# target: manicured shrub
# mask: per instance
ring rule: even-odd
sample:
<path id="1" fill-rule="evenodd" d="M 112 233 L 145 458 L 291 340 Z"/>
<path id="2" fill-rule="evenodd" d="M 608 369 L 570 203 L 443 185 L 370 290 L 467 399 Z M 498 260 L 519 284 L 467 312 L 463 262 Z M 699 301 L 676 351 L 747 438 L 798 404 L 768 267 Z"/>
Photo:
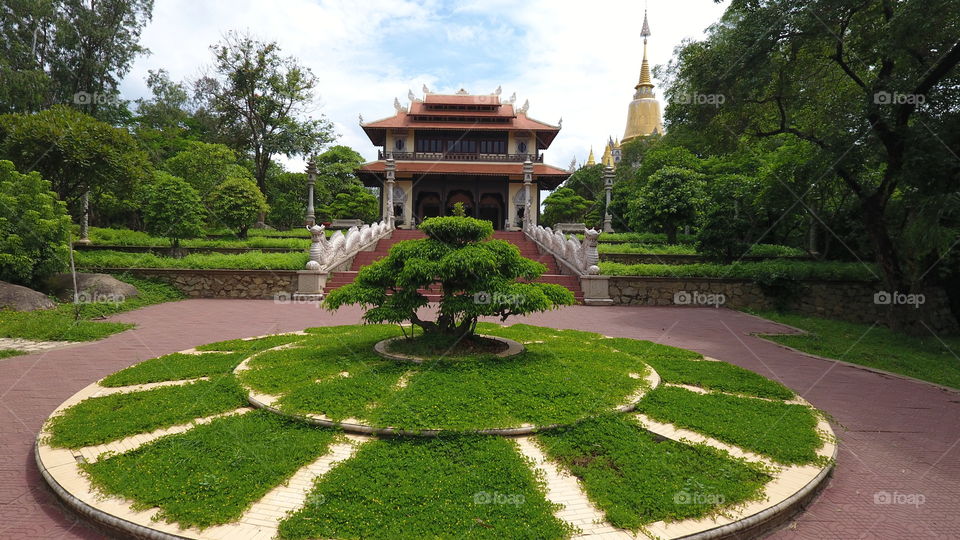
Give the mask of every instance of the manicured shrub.
<path id="1" fill-rule="evenodd" d="M 210 208 L 215 219 L 221 224 L 237 232 L 239 238 L 246 238 L 249 227 L 255 223 L 259 215 L 268 211 L 269 207 L 263 194 L 254 182 L 248 178 L 228 178 L 216 187 L 210 195 Z"/>
<path id="2" fill-rule="evenodd" d="M 487 221 L 461 217 L 428 218 L 420 226 L 429 238 L 404 241 L 394 245 L 387 256 L 361 270 L 354 282 L 332 292 L 324 302 L 329 309 L 336 309 L 345 304 L 360 304 L 368 308 L 364 316 L 367 322 L 412 322 L 427 333 L 457 338 L 472 335 L 479 316 L 499 316 L 503 320 L 512 315 L 544 311 L 560 305 L 573 304 L 573 294 L 564 287 L 555 284 L 531 283 L 545 271 L 544 265 L 522 257 L 515 246 L 501 240 L 481 241 L 492 235 L 492 225 Z M 428 303 L 428 298 L 418 291 L 438 286 L 443 292 L 436 321 L 421 320 L 416 312 Z"/>
<path id="3" fill-rule="evenodd" d="M 662 229 L 667 236 L 668 243 L 676 243 L 677 232 L 680 226 L 694 223 L 704 199 L 704 185 L 703 176 L 691 170 L 671 166 L 662 168 L 650 176 L 646 184 L 639 189 L 637 197 L 628 203 L 628 216 L 631 228 L 640 229 L 655 227 Z"/>
<path id="4" fill-rule="evenodd" d="M 70 220 L 64 204 L 51 189 L 51 184 L 35 172 L 28 174 L 20 174 L 10 161 L 0 161 L 0 280 L 29 286 L 37 283 L 49 276 L 66 268 L 69 257 L 69 246 Z"/>
<path id="5" fill-rule="evenodd" d="M 154 181 L 144 191 L 143 219 L 147 232 L 170 239 L 173 248 L 178 248 L 181 239 L 199 236 L 203 231 L 203 222 L 205 211 L 198 193 L 190 184 L 181 178 L 162 172 L 157 172 Z"/>

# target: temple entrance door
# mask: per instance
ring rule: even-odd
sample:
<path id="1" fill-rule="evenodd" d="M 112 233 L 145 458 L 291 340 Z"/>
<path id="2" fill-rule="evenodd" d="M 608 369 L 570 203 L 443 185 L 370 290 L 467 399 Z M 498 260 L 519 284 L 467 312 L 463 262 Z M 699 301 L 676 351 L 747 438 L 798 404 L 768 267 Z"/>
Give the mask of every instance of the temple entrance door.
<path id="1" fill-rule="evenodd" d="M 505 216 L 503 200 L 500 194 L 487 193 L 489 194 L 484 194 L 480 197 L 478 218 L 491 221 L 495 230 L 501 230 L 504 226 L 504 222 Z"/>
<path id="2" fill-rule="evenodd" d="M 417 205 L 417 215 L 420 222 L 427 218 L 440 216 L 442 207 L 439 194 L 432 192 L 419 193 Z"/>
<path id="3" fill-rule="evenodd" d="M 465 209 L 465 215 L 468 217 L 474 217 L 475 213 L 475 206 L 473 196 L 470 192 L 462 190 L 454 190 L 448 195 L 446 203 L 446 215 L 450 216 L 454 214 L 454 205 L 459 202 L 464 204 Z"/>

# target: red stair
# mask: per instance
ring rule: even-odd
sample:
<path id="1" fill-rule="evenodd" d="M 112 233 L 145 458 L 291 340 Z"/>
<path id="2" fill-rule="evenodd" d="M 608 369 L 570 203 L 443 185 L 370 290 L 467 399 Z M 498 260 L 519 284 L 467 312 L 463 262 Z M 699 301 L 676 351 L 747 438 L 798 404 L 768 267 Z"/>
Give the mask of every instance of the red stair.
<path id="1" fill-rule="evenodd" d="M 538 282 L 561 284 L 571 290 L 578 304 L 583 302 L 583 296 L 577 276 L 561 275 L 555 258 L 549 254 L 541 254 L 535 242 L 527 238 L 523 232 L 509 232 L 497 231 L 492 238 L 504 240 L 517 246 L 524 257 L 540 262 L 546 266 L 547 270 L 538 280 Z M 333 272 L 330 276 L 324 289 L 325 294 L 341 286 L 352 282 L 361 268 L 387 255 L 391 246 L 399 241 L 426 237 L 420 230 L 399 230 L 394 230 L 390 238 L 381 239 L 373 251 L 361 251 L 355 256 L 350 271 Z M 440 301 L 440 290 L 424 290 L 420 291 L 432 302 Z"/>

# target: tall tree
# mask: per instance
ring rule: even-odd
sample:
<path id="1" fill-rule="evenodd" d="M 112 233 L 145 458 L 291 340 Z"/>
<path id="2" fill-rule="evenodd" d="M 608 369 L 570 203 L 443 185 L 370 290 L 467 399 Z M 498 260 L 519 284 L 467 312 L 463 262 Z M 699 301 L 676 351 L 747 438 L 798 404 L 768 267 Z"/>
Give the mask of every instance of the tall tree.
<path id="1" fill-rule="evenodd" d="M 221 135 L 226 143 L 238 151 L 252 158 L 255 180 L 262 191 L 266 190 L 265 180 L 273 157 L 280 154 L 290 157 L 307 155 L 318 152 L 322 147 L 332 141 L 332 124 L 324 117 L 303 119 L 311 107 L 317 79 L 309 69 L 300 65 L 296 58 L 282 55 L 278 43 L 258 41 L 248 34 L 229 32 L 221 42 L 210 47 L 214 57 L 213 72 L 195 82 L 196 95 L 216 118 Z"/>
<path id="2" fill-rule="evenodd" d="M 895 209 L 920 194 L 929 202 L 948 204 L 960 178 L 955 152 L 943 142 L 957 140 L 950 128 L 955 125 L 960 94 L 960 6 L 955 0 L 734 0 L 719 24 L 713 26 L 706 41 L 688 43 L 679 52 L 667 94 L 671 99 L 685 94 L 725 95 L 724 106 L 714 107 L 672 99 L 666 113 L 670 123 L 685 124 L 706 133 L 762 138 L 788 136 L 809 142 L 819 150 L 830 170 L 858 200 L 864 227 L 887 288 L 907 294 L 921 288 L 922 273 L 910 273 L 910 267 L 923 268 L 909 259 L 930 259 L 933 253 L 912 253 L 904 247 L 900 231 L 912 230 L 919 214 Z M 917 317 L 903 310 L 890 310 L 892 326 L 904 328 Z M 942 215 L 942 206 L 925 206 L 927 215 Z"/>
<path id="3" fill-rule="evenodd" d="M 7 0 L 0 9 L 0 32 L 5 37 L 0 42 L 0 98 L 0 112 L 31 112 L 59 103 L 73 105 L 92 115 L 105 120 L 117 120 L 125 113 L 125 106 L 118 98 L 117 87 L 136 57 L 148 51 L 139 44 L 141 31 L 152 15 L 153 0 Z"/>

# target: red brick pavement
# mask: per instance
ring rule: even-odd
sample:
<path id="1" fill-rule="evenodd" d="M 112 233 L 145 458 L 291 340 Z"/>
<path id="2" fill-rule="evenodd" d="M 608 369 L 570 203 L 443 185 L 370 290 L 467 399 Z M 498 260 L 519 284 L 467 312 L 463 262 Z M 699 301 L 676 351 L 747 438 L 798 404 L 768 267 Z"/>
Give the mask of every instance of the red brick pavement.
<path id="1" fill-rule="evenodd" d="M 927 385 L 877 374 L 797 353 L 748 335 L 753 332 L 787 331 L 782 326 L 726 309 L 601 307 L 574 306 L 515 320 L 519 322 L 593 331 L 609 335 L 646 339 L 696 350 L 779 380 L 831 415 L 841 443 L 836 475 L 820 497 L 792 525 L 774 534 L 778 538 L 960 538 L 960 395 Z M 0 538 L 97 538 L 103 536 L 63 510 L 41 480 L 33 460 L 32 448 L 35 436 L 46 416 L 65 399 L 92 381 L 137 361 L 213 341 L 300 329 L 310 326 L 357 323 L 360 315 L 359 309 L 344 309 L 334 315 L 310 305 L 276 304 L 270 301 L 226 300 L 189 300 L 146 308 L 114 318 L 139 324 L 137 328 L 93 343 L 0 361 Z M 876 504 L 887 493 L 894 504 Z"/>

